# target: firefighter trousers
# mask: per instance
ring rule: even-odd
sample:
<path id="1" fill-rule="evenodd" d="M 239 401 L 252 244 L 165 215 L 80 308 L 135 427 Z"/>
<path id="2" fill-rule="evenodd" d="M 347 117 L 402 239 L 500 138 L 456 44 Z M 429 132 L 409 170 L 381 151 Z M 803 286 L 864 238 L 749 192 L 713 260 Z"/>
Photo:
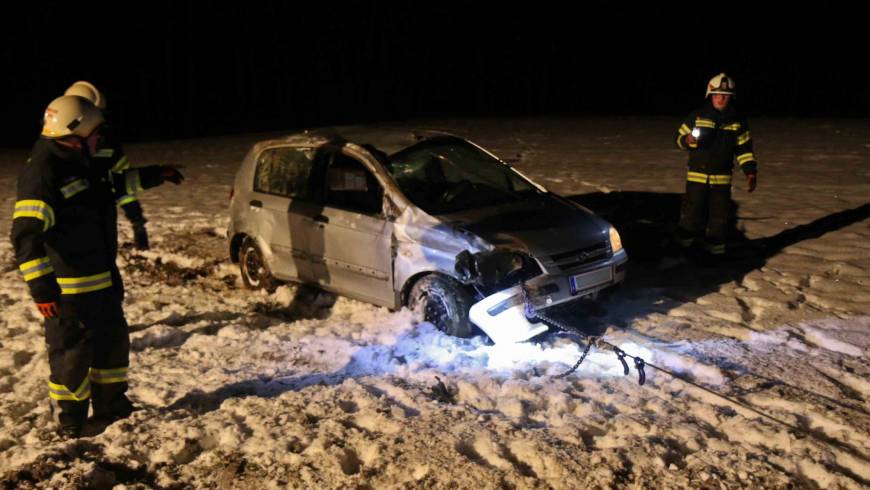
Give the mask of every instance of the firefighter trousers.
<path id="1" fill-rule="evenodd" d="M 147 221 L 144 216 L 144 212 L 140 202 L 137 200 L 133 200 L 126 203 L 121 206 L 128 220 L 133 224 L 144 225 Z"/>
<path id="2" fill-rule="evenodd" d="M 676 238 L 678 243 L 685 247 L 692 245 L 697 239 L 702 239 L 708 251 L 712 254 L 721 254 L 725 253 L 728 230 L 729 215 L 731 207 L 731 184 L 712 184 L 688 181 L 681 205 L 681 214 Z"/>
<path id="3" fill-rule="evenodd" d="M 127 371 L 129 364 L 129 333 L 122 307 L 122 293 L 112 288 L 94 292 L 61 296 L 59 317 L 45 320 L 45 332 L 50 368 L 49 392 L 55 417 L 62 427 L 83 425 L 88 415 L 89 401 L 93 402 L 94 416 L 109 417 L 117 413 L 129 412 L 130 403 L 125 394 L 128 386 Z"/>

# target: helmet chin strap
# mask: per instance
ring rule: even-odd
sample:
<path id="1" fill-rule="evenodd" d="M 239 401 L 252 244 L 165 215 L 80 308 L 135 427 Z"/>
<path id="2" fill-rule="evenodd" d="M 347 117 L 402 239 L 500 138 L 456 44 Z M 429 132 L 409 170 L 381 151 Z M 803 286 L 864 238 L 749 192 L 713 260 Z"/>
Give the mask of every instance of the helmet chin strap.
<path id="1" fill-rule="evenodd" d="M 84 147 L 82 139 L 78 137 L 67 137 L 63 138 L 59 138 L 54 140 L 60 146 L 66 149 L 71 150 L 82 150 Z"/>

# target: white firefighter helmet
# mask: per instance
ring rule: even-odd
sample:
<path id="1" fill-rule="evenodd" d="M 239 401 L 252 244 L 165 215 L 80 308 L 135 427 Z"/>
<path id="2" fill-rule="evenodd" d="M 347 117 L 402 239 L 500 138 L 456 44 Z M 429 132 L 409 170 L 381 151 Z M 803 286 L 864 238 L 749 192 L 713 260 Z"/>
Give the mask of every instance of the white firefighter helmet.
<path id="1" fill-rule="evenodd" d="M 707 95 L 704 97 L 708 97 L 712 94 L 726 94 L 737 98 L 737 85 L 734 81 L 734 79 L 723 73 L 721 73 L 710 79 L 710 80 L 707 84 Z"/>
<path id="2" fill-rule="evenodd" d="M 721 73 L 711 78 L 707 85 L 706 97 L 708 97 L 712 94 L 728 94 L 736 97 L 736 85 L 733 79 L 724 73 Z"/>
<path id="3" fill-rule="evenodd" d="M 101 110 L 106 110 L 106 103 L 105 99 L 96 87 L 88 81 L 77 81 L 70 86 L 63 95 L 73 95 L 83 97 L 93 103 L 98 108 Z"/>
<path id="4" fill-rule="evenodd" d="M 66 95 L 54 100 L 49 104 L 44 113 L 42 135 L 54 139 L 70 136 L 78 136 L 86 139 L 92 132 L 105 122 L 102 112 L 92 103 L 83 97 Z"/>

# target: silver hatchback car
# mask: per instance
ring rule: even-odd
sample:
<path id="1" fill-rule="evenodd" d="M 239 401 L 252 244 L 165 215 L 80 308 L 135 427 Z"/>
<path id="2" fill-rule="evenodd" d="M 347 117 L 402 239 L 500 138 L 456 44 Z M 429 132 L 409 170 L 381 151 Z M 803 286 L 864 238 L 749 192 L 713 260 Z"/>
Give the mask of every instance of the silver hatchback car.
<path id="1" fill-rule="evenodd" d="M 627 257 L 615 228 L 583 207 L 546 190 L 480 146 L 454 135 L 440 134 L 421 139 L 392 155 L 333 136 L 307 132 L 255 144 L 239 167 L 233 187 L 229 230 L 231 260 L 238 263 L 246 287 L 274 289 L 280 281 L 311 283 L 331 292 L 394 309 L 409 306 L 447 334 L 465 337 L 475 334 L 474 324 L 497 343 L 525 341 L 549 329 L 534 313 L 592 295 L 624 280 Z"/>

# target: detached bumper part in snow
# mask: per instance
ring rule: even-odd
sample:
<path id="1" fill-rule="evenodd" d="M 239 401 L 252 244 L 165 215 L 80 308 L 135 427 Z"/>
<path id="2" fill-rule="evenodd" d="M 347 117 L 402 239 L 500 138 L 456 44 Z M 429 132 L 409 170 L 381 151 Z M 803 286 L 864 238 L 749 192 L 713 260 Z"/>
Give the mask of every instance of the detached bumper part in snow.
<path id="1" fill-rule="evenodd" d="M 526 317 L 522 290 L 520 284 L 495 293 L 472 305 L 469 312 L 469 316 L 472 322 L 480 328 L 497 344 L 522 342 L 547 331 L 548 327 L 544 323 L 538 322 L 532 323 Z"/>

